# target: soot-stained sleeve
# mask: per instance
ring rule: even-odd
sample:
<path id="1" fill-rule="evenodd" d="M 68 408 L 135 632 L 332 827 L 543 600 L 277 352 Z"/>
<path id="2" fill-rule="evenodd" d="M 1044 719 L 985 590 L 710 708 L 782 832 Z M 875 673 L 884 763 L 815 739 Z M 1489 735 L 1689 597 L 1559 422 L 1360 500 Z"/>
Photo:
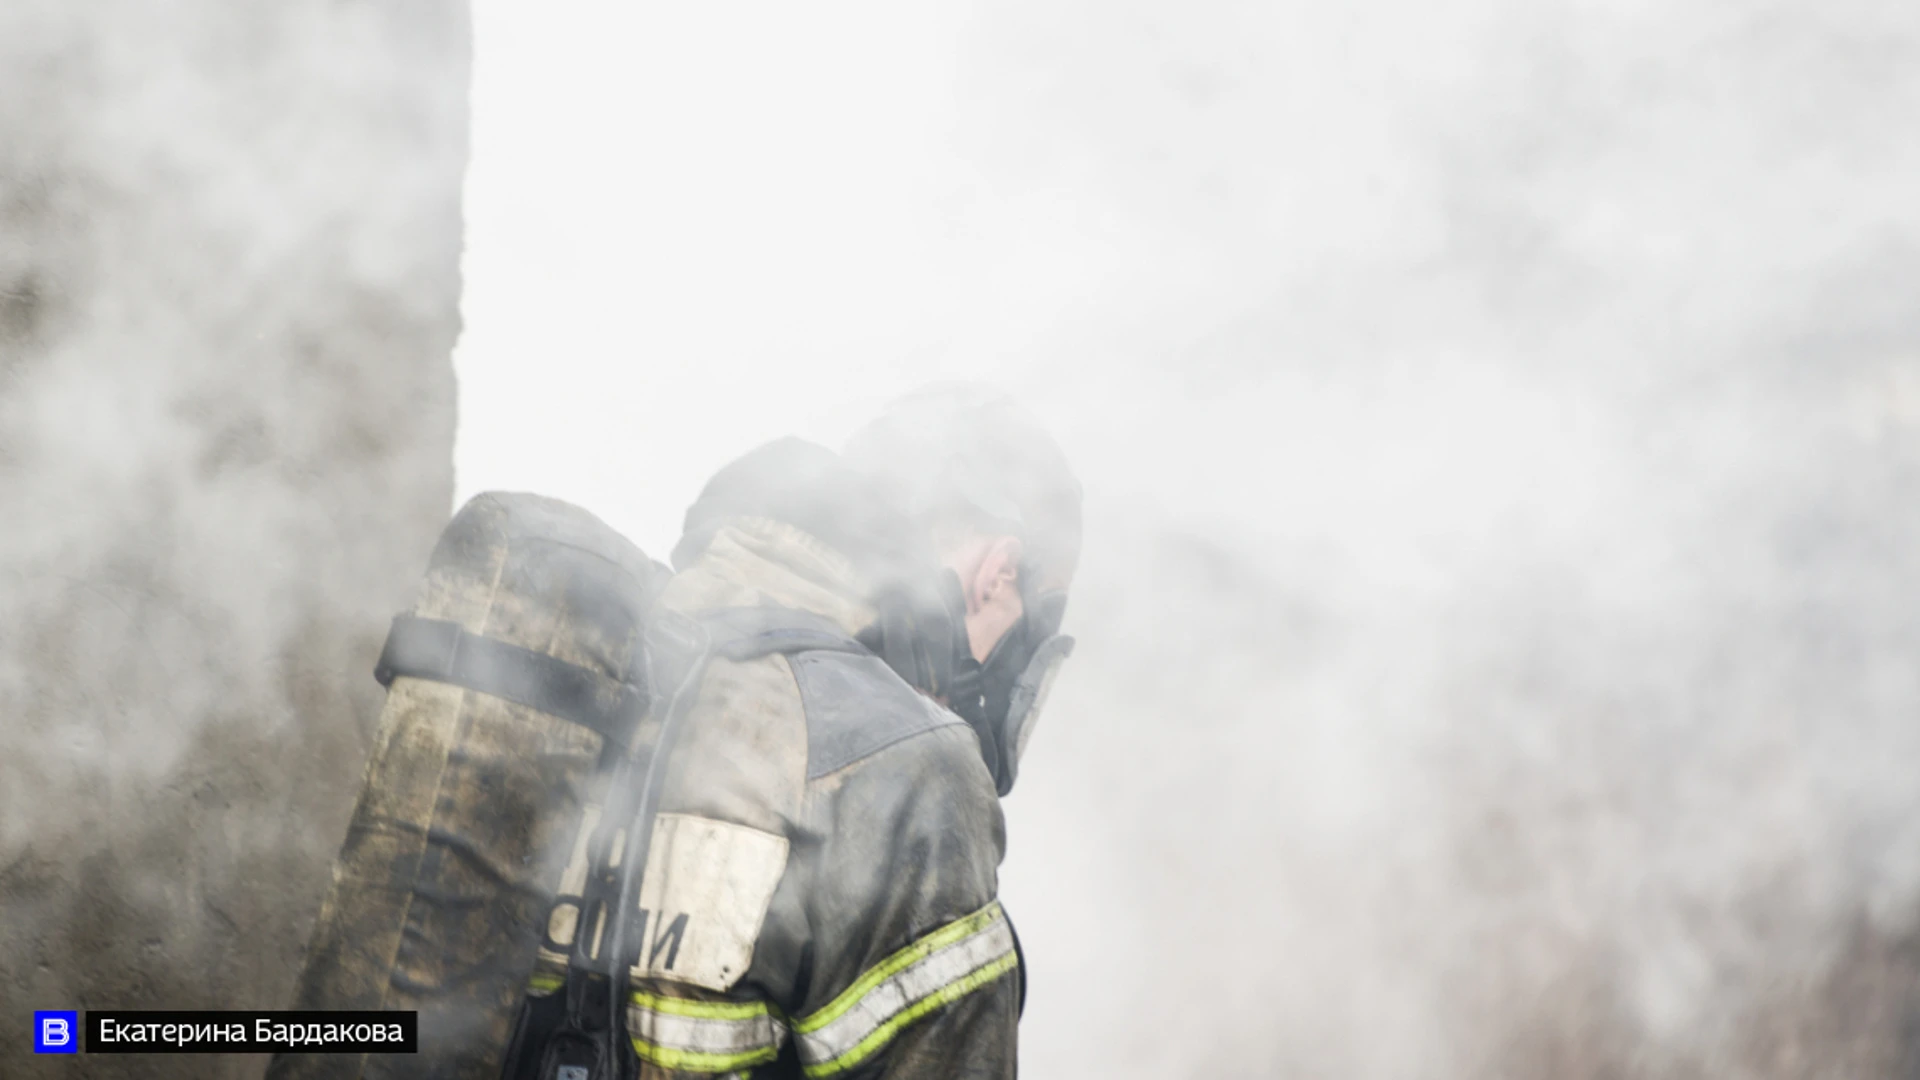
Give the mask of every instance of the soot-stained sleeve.
<path id="1" fill-rule="evenodd" d="M 812 782 L 806 797 L 811 839 L 806 857 L 809 953 L 791 1022 L 795 1049 L 808 1076 L 867 1080 L 946 1080 L 1014 1077 L 1020 970 L 1010 927 L 996 899 L 997 870 L 1004 851 L 1004 824 L 997 796 L 970 729 L 956 725 L 923 732 Z"/>

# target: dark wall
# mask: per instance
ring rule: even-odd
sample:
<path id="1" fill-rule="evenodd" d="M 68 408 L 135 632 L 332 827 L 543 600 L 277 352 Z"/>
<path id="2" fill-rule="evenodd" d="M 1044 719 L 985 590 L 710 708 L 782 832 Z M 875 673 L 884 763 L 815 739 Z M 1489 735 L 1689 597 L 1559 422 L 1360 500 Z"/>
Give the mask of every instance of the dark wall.
<path id="1" fill-rule="evenodd" d="M 452 442 L 469 46 L 467 6 L 454 0 L 397 4 L 304 0 L 285 3 L 15 0 L 0 6 L 0 592 L 0 1075 L 230 1077 L 258 1075 L 260 1058 L 33 1057 L 29 1014 L 36 1008 L 284 1008 L 347 814 L 381 698 L 369 674 L 389 616 L 404 607 L 452 497 Z"/>

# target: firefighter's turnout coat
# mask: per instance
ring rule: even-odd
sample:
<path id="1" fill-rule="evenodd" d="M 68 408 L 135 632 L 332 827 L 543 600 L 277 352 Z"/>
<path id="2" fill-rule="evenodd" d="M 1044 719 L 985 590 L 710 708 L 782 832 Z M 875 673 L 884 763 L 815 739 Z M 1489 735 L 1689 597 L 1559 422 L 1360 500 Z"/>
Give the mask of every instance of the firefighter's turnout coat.
<path id="1" fill-rule="evenodd" d="M 1015 1075 L 1015 1030 L 1024 985 L 1013 929 L 996 899 L 996 870 L 1004 852 L 1004 820 L 973 730 L 956 715 L 916 692 L 851 637 L 875 618 L 850 560 L 795 526 L 767 518 L 728 519 L 665 589 L 662 604 L 707 624 L 717 646 L 673 755 L 633 924 L 641 955 L 625 1018 L 644 1077 L 1002 1078 Z M 534 976 L 533 994 L 555 992 L 565 968 L 549 953 Z M 583 848 L 567 875 L 587 873 Z"/>

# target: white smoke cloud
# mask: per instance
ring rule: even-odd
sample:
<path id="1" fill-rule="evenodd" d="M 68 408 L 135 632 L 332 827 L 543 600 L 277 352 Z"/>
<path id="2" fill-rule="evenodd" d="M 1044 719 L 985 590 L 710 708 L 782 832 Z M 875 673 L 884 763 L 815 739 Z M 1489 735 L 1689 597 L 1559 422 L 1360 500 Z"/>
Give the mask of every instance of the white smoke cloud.
<path id="1" fill-rule="evenodd" d="M 745 447 L 790 431 L 834 443 L 891 394 L 928 379 L 975 374 L 1005 383 L 1055 424 L 1089 488 L 1088 552 L 1068 622 L 1082 640 L 1011 798 L 1003 888 L 1033 966 L 1022 1063 L 1034 1076 L 1898 1076 L 1913 1067 L 1911 965 L 1920 883 L 1915 587 L 1920 584 L 1920 328 L 1911 303 L 1920 280 L 1920 14 L 1906 4 L 1366 4 L 1329 8 L 1056 2 L 915 11 L 884 4 L 660 10 L 479 4 L 458 488 L 529 487 L 587 504 L 658 555 L 706 474 Z"/>

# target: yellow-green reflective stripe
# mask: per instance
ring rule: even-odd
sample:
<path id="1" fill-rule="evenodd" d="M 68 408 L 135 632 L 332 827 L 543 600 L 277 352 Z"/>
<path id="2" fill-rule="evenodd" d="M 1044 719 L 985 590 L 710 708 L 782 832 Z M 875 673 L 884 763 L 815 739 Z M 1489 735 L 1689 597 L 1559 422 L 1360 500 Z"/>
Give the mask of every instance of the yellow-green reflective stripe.
<path id="1" fill-rule="evenodd" d="M 980 932 L 1002 918 L 1002 907 L 995 901 L 978 911 L 936 930 L 893 954 L 866 972 L 845 991 L 821 1009 L 796 1021 L 794 1031 L 807 1034 L 826 1026 L 846 1013 L 868 993 L 891 977 L 945 947 Z"/>
<path id="2" fill-rule="evenodd" d="M 845 1054 L 828 1061 L 803 1067 L 807 1076 L 817 1078 L 832 1076 L 857 1066 L 892 1039 L 900 1030 L 930 1012 L 962 997 L 1006 974 L 1017 966 L 1017 955 L 1009 954 L 944 987 L 896 1014 Z"/>
<path id="3" fill-rule="evenodd" d="M 785 1027 L 765 1002 L 703 1001 L 632 991 L 627 1009 L 627 1029 L 636 1054 L 648 1062 L 679 1071 L 719 1073 L 774 1060 L 787 1036 Z"/>
<path id="4" fill-rule="evenodd" d="M 893 1038 L 899 1030 L 929 1012 L 995 980 L 1018 965 L 1011 930 L 997 904 L 992 904 L 928 935 L 874 967 L 831 1004 L 795 1024 L 793 1030 L 802 1063 L 810 1075 L 829 1076 L 861 1062 Z"/>
<path id="5" fill-rule="evenodd" d="M 772 1061 L 778 1054 L 777 1048 L 770 1046 L 738 1054 L 713 1054 L 655 1046 L 637 1037 L 632 1037 L 631 1042 L 637 1055 L 644 1060 L 663 1068 L 693 1072 L 723 1072 Z"/>
<path id="6" fill-rule="evenodd" d="M 564 977 L 557 975 L 541 973 L 535 973 L 530 979 L 528 993 L 539 994 L 551 993 L 564 984 Z"/>

